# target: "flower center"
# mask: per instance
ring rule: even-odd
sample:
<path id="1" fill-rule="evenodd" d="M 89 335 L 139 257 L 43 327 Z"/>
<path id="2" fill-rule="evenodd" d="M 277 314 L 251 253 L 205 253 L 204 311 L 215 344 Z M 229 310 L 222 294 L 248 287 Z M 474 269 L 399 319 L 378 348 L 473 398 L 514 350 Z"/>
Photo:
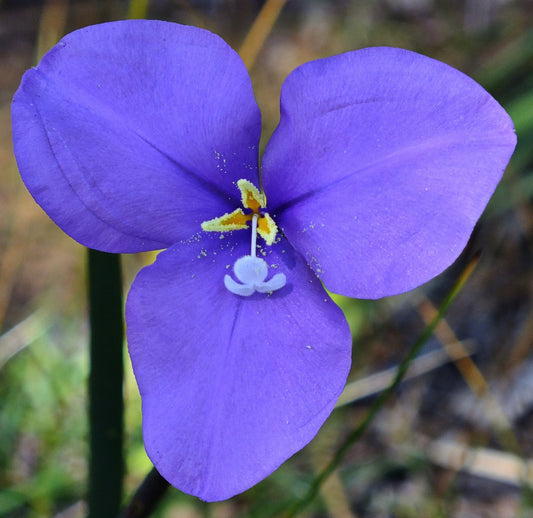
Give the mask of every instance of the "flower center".
<path id="1" fill-rule="evenodd" d="M 247 212 L 240 208 L 230 213 L 227 213 L 220 217 L 203 222 L 201 226 L 204 231 L 217 231 L 221 232 L 248 228 L 248 222 L 251 222 L 252 233 L 251 238 L 251 250 L 250 255 L 246 255 L 238 259 L 233 266 L 233 270 L 239 282 L 235 281 L 230 275 L 225 275 L 224 284 L 229 291 L 237 295 L 250 296 L 255 292 L 266 293 L 281 289 L 286 283 L 286 276 L 282 273 L 277 274 L 267 281 L 268 271 L 268 266 L 265 260 L 256 256 L 257 244 L 257 233 L 263 238 L 267 245 L 272 245 L 277 234 L 277 227 L 273 219 L 267 214 L 260 211 L 266 207 L 265 196 L 249 181 L 242 179 L 236 183 L 240 190 L 242 203 Z"/>

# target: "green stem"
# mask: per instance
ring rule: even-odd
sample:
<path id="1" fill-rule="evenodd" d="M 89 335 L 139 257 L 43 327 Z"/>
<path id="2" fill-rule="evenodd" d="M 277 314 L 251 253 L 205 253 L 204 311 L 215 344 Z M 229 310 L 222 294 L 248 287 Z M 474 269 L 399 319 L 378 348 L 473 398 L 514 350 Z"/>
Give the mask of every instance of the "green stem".
<path id="1" fill-rule="evenodd" d="M 118 514 L 122 498 L 124 465 L 123 454 L 123 338 L 122 280 L 119 255 L 105 253 L 89 249 L 88 258 L 90 329 L 89 421 L 90 447 L 89 469 L 88 518 L 111 518 Z"/>
<path id="2" fill-rule="evenodd" d="M 148 474 L 131 499 L 126 507 L 123 509 L 118 518 L 145 518 L 149 516 L 159 503 L 169 487 L 169 483 L 164 479 L 154 467 Z"/>

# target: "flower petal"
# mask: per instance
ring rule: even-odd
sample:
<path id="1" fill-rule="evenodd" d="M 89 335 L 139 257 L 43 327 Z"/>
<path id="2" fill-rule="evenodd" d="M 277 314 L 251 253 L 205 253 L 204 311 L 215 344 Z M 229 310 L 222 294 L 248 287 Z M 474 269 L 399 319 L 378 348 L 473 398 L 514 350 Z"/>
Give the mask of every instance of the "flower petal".
<path id="1" fill-rule="evenodd" d="M 266 150 L 262 166 L 263 182 L 271 213 L 277 214 L 277 222 L 291 243 L 302 253 L 329 290 L 351 296 L 376 298 L 409 290 L 437 275 L 454 261 L 465 245 L 475 224 L 499 181 L 516 143 L 511 120 L 498 103 L 475 82 L 460 72 L 444 64 L 412 52 L 390 48 L 370 48 L 305 64 L 288 76 L 282 89 L 281 120 Z"/>
<path id="2" fill-rule="evenodd" d="M 129 252 L 162 248 L 197 233 L 201 223 L 236 207 L 228 198 L 238 201 L 234 182 L 245 177 L 257 184 L 257 149 L 260 133 L 260 115 L 245 66 L 235 52 L 217 36 L 204 30 L 160 21 L 137 20 L 110 23 L 88 27 L 68 35 L 45 56 L 39 66 L 26 73 L 12 104 L 14 149 L 21 174 L 33 197 L 66 233 L 87 246 L 112 252 Z"/>
<path id="3" fill-rule="evenodd" d="M 314 274 L 285 240 L 264 251 L 272 274 L 283 272 L 287 277 L 287 285 L 272 294 L 255 294 L 249 297 L 234 295 L 225 288 L 223 279 L 237 258 L 248 253 L 249 245 L 231 246 L 230 240 L 205 235 L 196 242 L 176 245 L 160 254 L 154 264 L 141 270 L 131 288 L 126 311 L 130 355 L 142 398 L 144 440 L 148 454 L 162 475 L 178 488 L 208 501 L 223 500 L 247 489 L 274 471 L 280 464 L 310 441 L 329 414 L 342 390 L 350 365 L 351 335 L 342 312 L 329 298 Z"/>

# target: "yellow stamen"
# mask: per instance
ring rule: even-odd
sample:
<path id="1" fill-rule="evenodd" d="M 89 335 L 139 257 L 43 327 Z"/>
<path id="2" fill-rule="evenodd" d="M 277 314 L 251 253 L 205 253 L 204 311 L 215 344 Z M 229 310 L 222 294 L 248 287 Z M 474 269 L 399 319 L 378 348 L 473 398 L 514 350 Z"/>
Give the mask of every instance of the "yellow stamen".
<path id="1" fill-rule="evenodd" d="M 241 197 L 242 203 L 244 207 L 250 209 L 255 213 L 259 213 L 259 208 L 266 208 L 266 200 L 263 194 L 249 181 L 244 179 L 240 179 L 237 183 L 238 188 L 241 192 Z"/>
<path id="2" fill-rule="evenodd" d="M 247 222 L 252 219 L 252 214 L 246 215 L 241 208 L 239 208 L 230 213 L 227 213 L 222 216 L 211 219 L 202 223 L 201 226 L 204 231 L 217 231 L 222 232 L 226 231 L 244 229 L 248 227 Z"/>
<path id="3" fill-rule="evenodd" d="M 256 214 L 257 218 L 257 232 L 265 241 L 267 245 L 272 245 L 277 235 L 278 229 L 276 224 L 269 214 L 260 212 L 260 209 L 266 208 L 266 197 L 250 181 L 243 179 L 237 181 L 237 185 L 241 193 L 241 200 L 244 208 L 253 211 L 248 215 L 240 208 L 216 218 L 206 221 L 201 224 L 201 228 L 205 231 L 216 231 L 221 232 L 248 228 L 248 224 Z"/>
<path id="4" fill-rule="evenodd" d="M 272 245 L 274 241 L 277 234 L 278 229 L 276 224 L 269 214 L 265 213 L 258 221 L 258 226 L 257 231 L 259 234 L 265 241 L 267 245 Z"/>

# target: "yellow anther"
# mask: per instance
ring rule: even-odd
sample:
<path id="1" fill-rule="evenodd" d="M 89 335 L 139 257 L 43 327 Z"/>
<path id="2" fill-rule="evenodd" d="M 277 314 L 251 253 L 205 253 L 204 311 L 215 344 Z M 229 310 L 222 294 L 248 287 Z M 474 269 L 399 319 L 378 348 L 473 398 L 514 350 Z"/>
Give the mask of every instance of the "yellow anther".
<path id="1" fill-rule="evenodd" d="M 217 231 L 221 232 L 226 231 L 244 229 L 248 227 L 247 223 L 251 220 L 252 216 L 251 214 L 248 215 L 244 213 L 242 209 L 239 208 L 230 213 L 227 213 L 222 216 L 204 222 L 200 225 L 204 231 Z"/>
<path id="2" fill-rule="evenodd" d="M 259 213 L 259 208 L 266 208 L 266 200 L 264 195 L 249 181 L 244 179 L 240 179 L 237 183 L 238 188 L 241 192 L 241 197 L 242 203 L 244 207 L 250 209 L 255 213 Z"/>
<path id="3" fill-rule="evenodd" d="M 276 237 L 278 229 L 276 224 L 269 214 L 260 212 L 260 209 L 266 208 L 266 198 L 252 183 L 244 179 L 238 180 L 237 185 L 241 193 L 241 200 L 244 208 L 253 211 L 247 214 L 240 208 L 216 218 L 206 221 L 201 224 L 201 228 L 205 231 L 216 231 L 221 232 L 248 228 L 248 224 L 256 214 L 257 218 L 257 233 L 263 238 L 267 245 L 272 245 Z"/>
<path id="4" fill-rule="evenodd" d="M 259 234 L 265 241 L 267 245 L 272 245 L 276 237 L 278 229 L 276 224 L 269 214 L 265 213 L 258 221 L 258 226 L 257 231 Z"/>

